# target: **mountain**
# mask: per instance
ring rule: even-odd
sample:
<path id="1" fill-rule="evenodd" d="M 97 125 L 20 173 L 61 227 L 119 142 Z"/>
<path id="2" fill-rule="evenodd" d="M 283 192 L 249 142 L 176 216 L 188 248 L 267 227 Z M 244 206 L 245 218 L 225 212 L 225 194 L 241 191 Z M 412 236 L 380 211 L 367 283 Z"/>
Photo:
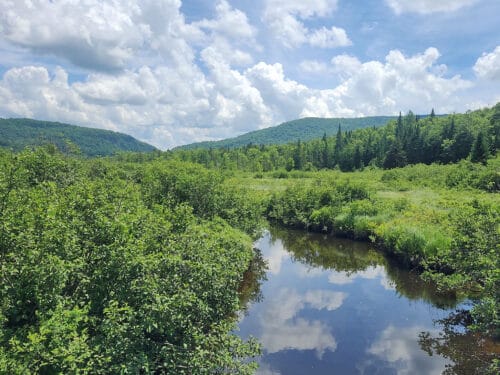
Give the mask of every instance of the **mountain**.
<path id="1" fill-rule="evenodd" d="M 349 118 L 305 118 L 286 122 L 276 126 L 250 132 L 236 137 L 218 141 L 199 142 L 177 147 L 176 149 L 217 148 L 234 148 L 244 146 L 250 144 L 262 145 L 273 144 L 284 144 L 298 140 L 305 141 L 321 137 L 326 133 L 327 137 L 333 135 L 337 132 L 339 123 L 343 131 L 347 131 L 367 127 L 376 127 L 384 125 L 390 120 L 398 118 L 394 116 L 375 116 L 373 117 Z"/>
<path id="2" fill-rule="evenodd" d="M 72 148 L 71 144 L 77 147 L 83 155 L 91 157 L 96 156 L 108 156 L 121 151 L 148 152 L 155 150 L 155 147 L 140 141 L 126 134 L 106 130 L 82 127 L 56 122 L 40 121 L 31 119 L 19 118 L 17 119 L 0 119 L 0 147 L 5 147 L 18 151 L 23 149 L 28 146 L 35 146 L 47 144 L 55 144 L 60 150 L 66 151 Z"/>

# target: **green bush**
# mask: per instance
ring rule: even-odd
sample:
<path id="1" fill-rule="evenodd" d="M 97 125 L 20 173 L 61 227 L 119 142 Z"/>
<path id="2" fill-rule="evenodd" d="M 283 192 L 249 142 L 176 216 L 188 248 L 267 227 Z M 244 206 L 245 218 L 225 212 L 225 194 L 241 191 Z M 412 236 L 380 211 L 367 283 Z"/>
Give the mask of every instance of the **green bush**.
<path id="1" fill-rule="evenodd" d="M 76 160 L 42 150 L 15 155 L 0 154 L 0 275 L 0 373 L 92 373 L 96 374 L 137 373 L 212 374 L 223 368 L 232 373 L 252 374 L 256 364 L 248 360 L 259 352 L 255 341 L 244 342 L 233 334 L 235 312 L 240 308 L 238 291 L 243 275 L 253 258 L 252 240 L 236 226 L 253 233 L 259 224 L 260 208 L 242 191 L 231 190 L 222 184 L 222 177 L 197 166 L 175 162 L 147 162 L 137 169 L 107 160 L 101 162 Z M 80 174 L 75 165 L 83 165 Z"/>

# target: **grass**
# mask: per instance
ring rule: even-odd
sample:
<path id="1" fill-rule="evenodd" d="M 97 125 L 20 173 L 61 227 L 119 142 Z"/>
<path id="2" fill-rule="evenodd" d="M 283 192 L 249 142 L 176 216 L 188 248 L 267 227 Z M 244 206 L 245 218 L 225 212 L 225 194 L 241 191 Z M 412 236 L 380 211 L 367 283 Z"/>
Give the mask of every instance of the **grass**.
<path id="1" fill-rule="evenodd" d="M 315 230 L 334 230 L 334 234 L 365 240 L 370 239 L 378 242 L 395 254 L 403 255 L 417 264 L 424 259 L 436 259 L 448 251 L 456 229 L 450 218 L 455 213 L 476 202 L 498 207 L 500 203 L 500 195 L 495 189 L 491 190 L 500 179 L 500 156 L 490 160 L 488 166 L 466 162 L 450 165 L 414 165 L 392 170 L 370 169 L 347 173 L 334 170 L 280 173 L 273 172 L 255 173 L 238 172 L 225 182 L 229 184 L 245 187 L 267 202 L 271 202 L 271 197 L 288 199 L 277 212 L 278 219 L 281 214 L 289 216 L 283 221 Z M 361 186 L 369 192 L 369 199 L 343 203 L 341 207 L 323 206 L 313 199 L 319 200 L 315 190 L 342 185 Z M 290 216 L 296 212 L 298 220 L 290 220 Z"/>

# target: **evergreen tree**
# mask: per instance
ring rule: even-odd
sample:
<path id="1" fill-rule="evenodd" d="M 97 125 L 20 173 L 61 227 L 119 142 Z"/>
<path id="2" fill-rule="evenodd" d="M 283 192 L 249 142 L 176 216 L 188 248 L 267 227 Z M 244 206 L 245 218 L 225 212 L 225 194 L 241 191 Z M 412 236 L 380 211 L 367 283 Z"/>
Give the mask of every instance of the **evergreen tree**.
<path id="1" fill-rule="evenodd" d="M 500 149 L 500 103 L 497 103 L 494 107 L 494 111 L 492 116 L 490 120 L 492 136 L 491 149 L 491 154 L 495 154 L 498 149 Z"/>
<path id="2" fill-rule="evenodd" d="M 354 155 L 353 159 L 354 169 L 360 169 L 362 166 L 362 158 L 361 154 L 360 147 L 358 144 L 355 149 Z"/>
<path id="3" fill-rule="evenodd" d="M 303 168 L 305 161 L 303 146 L 300 139 L 299 139 L 296 146 L 293 157 L 294 167 L 295 169 L 300 170 Z"/>
<path id="4" fill-rule="evenodd" d="M 462 127 L 457 133 L 454 138 L 454 142 L 452 147 L 452 151 L 453 159 L 450 161 L 454 162 L 465 158 L 469 155 L 474 140 L 473 136 L 470 132 L 466 127 Z"/>
<path id="5" fill-rule="evenodd" d="M 336 135 L 336 139 L 334 152 L 333 159 L 333 166 L 339 163 L 340 158 L 340 154 L 343 147 L 343 138 L 342 134 L 341 125 L 339 122 L 338 130 Z"/>
<path id="6" fill-rule="evenodd" d="M 326 132 L 325 132 L 322 139 L 322 144 L 323 142 L 322 149 L 322 154 L 321 167 L 324 168 L 328 168 L 329 166 L 328 144 L 328 142 Z"/>
<path id="7" fill-rule="evenodd" d="M 472 147 L 470 158 L 472 162 L 480 162 L 486 164 L 489 153 L 489 149 L 487 141 L 484 135 L 483 131 L 479 131 Z"/>
<path id="8" fill-rule="evenodd" d="M 390 149 L 386 155 L 386 157 L 382 166 L 386 169 L 401 167 L 405 166 L 407 163 L 407 159 L 405 151 L 404 151 L 400 141 L 396 139 L 393 143 Z"/>
<path id="9" fill-rule="evenodd" d="M 396 140 L 397 139 L 402 140 L 403 136 L 403 130 L 404 132 L 403 125 L 402 115 L 400 111 L 396 126 L 395 131 Z"/>

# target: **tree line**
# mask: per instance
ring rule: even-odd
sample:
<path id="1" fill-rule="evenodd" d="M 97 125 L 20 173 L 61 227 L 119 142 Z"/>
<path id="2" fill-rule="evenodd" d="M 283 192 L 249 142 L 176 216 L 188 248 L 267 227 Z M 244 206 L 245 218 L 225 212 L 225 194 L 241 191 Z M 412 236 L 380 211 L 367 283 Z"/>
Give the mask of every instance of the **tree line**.
<path id="1" fill-rule="evenodd" d="M 207 167 L 257 172 L 302 170 L 339 169 L 343 171 L 353 171 L 372 166 L 388 169 L 412 164 L 453 163 L 468 158 L 474 162 L 486 163 L 489 157 L 495 154 L 500 145 L 500 102 L 493 107 L 466 113 L 443 116 L 436 116 L 433 110 L 429 116 L 422 118 L 410 111 L 405 115 L 400 114 L 398 118 L 382 127 L 372 127 L 345 132 L 339 125 L 335 136 L 328 137 L 325 133 L 322 138 L 304 142 L 299 139 L 295 142 L 284 145 L 258 145 L 250 144 L 235 149 L 223 148 L 184 150 L 176 150 L 171 154 L 176 158 L 201 164 Z"/>

